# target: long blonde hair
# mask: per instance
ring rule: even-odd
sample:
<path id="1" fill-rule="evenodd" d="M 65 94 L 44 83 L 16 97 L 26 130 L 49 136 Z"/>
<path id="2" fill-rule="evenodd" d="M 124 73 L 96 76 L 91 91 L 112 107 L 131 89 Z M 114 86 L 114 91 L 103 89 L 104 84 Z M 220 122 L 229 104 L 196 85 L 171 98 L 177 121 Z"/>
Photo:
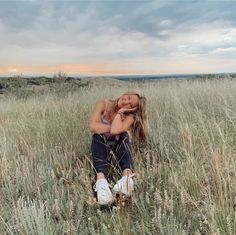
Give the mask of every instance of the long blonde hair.
<path id="1" fill-rule="evenodd" d="M 146 142 L 147 140 L 148 135 L 147 120 L 146 101 L 146 97 L 140 94 L 139 92 L 135 91 L 128 91 L 122 94 L 123 95 L 137 95 L 139 99 L 139 104 L 138 102 L 137 110 L 132 113 L 134 120 L 133 124 L 131 126 L 131 132 L 132 136 L 135 140 L 142 141 Z M 119 109 L 118 105 L 118 101 L 120 97 L 119 97 L 114 100 L 113 101 L 113 105 L 111 109 L 111 112 L 114 113 L 118 111 Z"/>

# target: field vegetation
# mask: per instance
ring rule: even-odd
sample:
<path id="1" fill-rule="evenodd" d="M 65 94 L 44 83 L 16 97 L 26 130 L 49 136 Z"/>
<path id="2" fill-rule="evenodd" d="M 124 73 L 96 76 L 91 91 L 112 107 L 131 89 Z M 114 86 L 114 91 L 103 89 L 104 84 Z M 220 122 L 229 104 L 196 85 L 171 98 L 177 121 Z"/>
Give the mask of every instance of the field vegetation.
<path id="1" fill-rule="evenodd" d="M 44 78 L 44 84 L 37 85 L 37 80 L 32 80 L 34 84 L 29 85 L 28 80 L 22 78 L 23 86 L 15 87 L 5 81 L 4 91 L 0 99 L 0 234 L 37 234 L 41 235 L 54 234 L 123 234 L 198 235 L 202 234 L 219 235 L 231 235 L 236 234 L 236 87 L 236 80 L 229 78 L 215 79 L 173 80 L 165 80 L 141 82 L 128 82 L 109 79 L 100 79 L 62 80 L 53 82 Z M 123 92 L 132 89 L 139 89 L 147 98 L 150 135 L 147 145 L 141 144 L 133 155 L 136 173 L 135 188 L 132 205 L 124 208 L 118 206 L 109 211 L 101 211 L 94 200 L 91 188 L 92 174 L 90 146 L 91 136 L 88 130 L 88 118 L 95 101 L 99 98 L 115 98 Z"/>

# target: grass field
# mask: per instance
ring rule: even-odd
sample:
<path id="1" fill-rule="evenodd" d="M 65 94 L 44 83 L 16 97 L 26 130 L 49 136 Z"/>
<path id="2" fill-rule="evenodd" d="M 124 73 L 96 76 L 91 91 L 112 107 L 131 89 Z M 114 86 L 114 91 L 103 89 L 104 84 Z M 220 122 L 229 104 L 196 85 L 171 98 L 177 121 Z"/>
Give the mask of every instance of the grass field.
<path id="1" fill-rule="evenodd" d="M 126 234 L 195 235 L 205 234 L 218 235 L 232 235 L 236 233 L 236 79 L 183 80 L 179 79 L 133 83 L 109 80 L 88 83 L 70 92 L 52 92 L 52 88 L 34 95 L 21 96 L 17 93 L 10 93 L 0 98 L 0 234 L 37 234 L 41 235 L 54 234 Z M 150 135 L 147 146 L 141 146 L 133 156 L 137 175 L 135 179 L 135 192 L 133 198 L 133 205 L 128 208 L 115 208 L 110 212 L 101 212 L 92 197 L 91 182 L 90 146 L 91 136 L 88 130 L 88 117 L 97 98 L 113 98 L 130 89 L 139 89 L 148 98 L 148 111 Z"/>

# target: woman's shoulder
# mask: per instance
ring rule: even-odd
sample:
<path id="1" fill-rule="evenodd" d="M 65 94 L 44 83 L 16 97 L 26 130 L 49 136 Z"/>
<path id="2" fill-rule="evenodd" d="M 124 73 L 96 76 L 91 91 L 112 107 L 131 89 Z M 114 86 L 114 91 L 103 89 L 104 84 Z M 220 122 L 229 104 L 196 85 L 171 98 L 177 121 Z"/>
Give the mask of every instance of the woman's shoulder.
<path id="1" fill-rule="evenodd" d="M 96 110 L 100 112 L 103 112 L 104 111 L 106 107 L 106 103 L 105 100 L 101 99 L 98 99 L 95 103 L 95 108 L 94 106 L 95 110 Z"/>
<path id="2" fill-rule="evenodd" d="M 111 100 L 107 99 L 98 99 L 96 102 L 96 106 L 101 108 L 101 109 L 105 111 L 106 110 L 110 110 L 111 107 L 113 103 Z"/>
<path id="3" fill-rule="evenodd" d="M 113 101 L 112 101 L 108 99 L 104 99 L 103 102 L 104 100 L 105 108 L 107 111 L 110 110 L 113 104 Z"/>

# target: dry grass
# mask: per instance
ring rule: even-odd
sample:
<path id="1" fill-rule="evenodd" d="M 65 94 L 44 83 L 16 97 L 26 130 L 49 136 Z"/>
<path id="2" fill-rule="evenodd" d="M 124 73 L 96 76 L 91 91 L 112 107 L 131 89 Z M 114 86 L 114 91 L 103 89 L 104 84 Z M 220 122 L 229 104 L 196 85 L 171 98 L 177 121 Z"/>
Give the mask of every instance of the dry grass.
<path id="1" fill-rule="evenodd" d="M 182 80 L 138 83 L 110 82 L 92 84 L 64 97 L 58 96 L 54 93 L 25 99 L 18 99 L 12 96 L 0 100 L 0 204 L 0 234 L 167 234 L 235 234 L 236 173 L 235 169 L 236 145 L 236 81 L 225 79 L 224 80 L 192 81 Z M 99 98 L 114 97 L 131 88 L 140 90 L 146 95 L 148 102 L 150 137 L 148 146 L 140 148 L 134 155 L 135 167 L 138 176 L 135 180 L 135 191 L 132 208 L 121 209 L 115 208 L 110 212 L 100 212 L 92 197 L 91 186 L 90 142 L 91 136 L 87 128 L 88 117 L 95 100 Z"/>

